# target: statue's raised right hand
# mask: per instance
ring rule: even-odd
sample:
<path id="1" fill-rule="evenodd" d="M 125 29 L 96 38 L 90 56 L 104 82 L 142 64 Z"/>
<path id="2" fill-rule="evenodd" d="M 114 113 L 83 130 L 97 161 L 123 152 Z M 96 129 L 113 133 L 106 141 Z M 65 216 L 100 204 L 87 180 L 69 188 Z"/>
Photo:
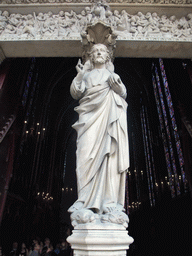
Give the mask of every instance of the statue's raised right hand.
<path id="1" fill-rule="evenodd" d="M 81 59 L 79 59 L 77 65 L 76 64 L 76 69 L 78 73 L 83 73 L 83 74 L 88 70 L 90 69 L 91 65 L 90 61 L 89 60 L 85 62 L 84 66 L 81 62 Z"/>
<path id="2" fill-rule="evenodd" d="M 81 59 L 79 59 L 77 65 L 76 64 L 76 69 L 78 73 L 81 72 L 82 72 L 83 68 L 83 64 L 81 63 Z"/>

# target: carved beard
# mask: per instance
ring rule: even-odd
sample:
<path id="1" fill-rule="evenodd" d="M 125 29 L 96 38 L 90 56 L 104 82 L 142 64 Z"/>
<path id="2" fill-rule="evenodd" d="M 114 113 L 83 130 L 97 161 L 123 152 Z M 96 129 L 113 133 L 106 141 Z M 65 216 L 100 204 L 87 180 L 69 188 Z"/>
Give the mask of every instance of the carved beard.
<path id="1" fill-rule="evenodd" d="M 106 63 L 106 59 L 101 56 L 97 56 L 94 60 L 93 58 L 93 63 L 96 64 L 102 64 Z"/>

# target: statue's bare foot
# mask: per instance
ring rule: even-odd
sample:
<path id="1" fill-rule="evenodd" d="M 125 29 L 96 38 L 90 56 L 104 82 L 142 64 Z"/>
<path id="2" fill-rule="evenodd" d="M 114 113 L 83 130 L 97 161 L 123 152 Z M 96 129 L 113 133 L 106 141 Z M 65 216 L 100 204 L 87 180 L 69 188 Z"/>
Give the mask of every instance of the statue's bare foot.
<path id="1" fill-rule="evenodd" d="M 121 211 L 125 212 L 125 208 L 122 206 L 124 205 L 118 204 L 117 203 L 116 210 L 121 212 Z"/>
<path id="2" fill-rule="evenodd" d="M 104 214 L 109 213 L 116 211 L 122 212 L 120 211 L 125 211 L 125 210 L 122 205 L 114 203 L 111 203 L 103 205 L 103 212 Z"/>
<path id="3" fill-rule="evenodd" d="M 103 212 L 104 214 L 109 213 L 115 211 L 117 205 L 114 203 L 111 203 L 103 205 Z"/>
<path id="4" fill-rule="evenodd" d="M 126 229 L 128 226 L 129 219 L 128 217 L 121 209 L 121 211 L 116 208 L 114 209 L 113 210 L 113 211 L 105 213 L 106 214 L 101 215 L 101 222 L 105 223 L 109 222 L 108 223 L 120 224 L 124 226 Z"/>

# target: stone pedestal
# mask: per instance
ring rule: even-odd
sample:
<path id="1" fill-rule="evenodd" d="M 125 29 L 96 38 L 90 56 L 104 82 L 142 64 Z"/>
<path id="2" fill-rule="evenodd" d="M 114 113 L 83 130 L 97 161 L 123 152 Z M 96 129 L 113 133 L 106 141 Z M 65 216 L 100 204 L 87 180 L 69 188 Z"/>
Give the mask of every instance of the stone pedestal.
<path id="1" fill-rule="evenodd" d="M 128 232 L 123 225 L 110 223 L 91 223 L 87 224 L 81 224 L 77 225 L 73 231 L 72 235 L 67 238 L 67 240 L 71 245 L 71 246 L 74 251 L 74 256 L 100 256 L 104 255 L 109 256 L 126 256 L 126 250 L 129 249 L 129 245 L 134 242 L 133 238 L 128 235 Z"/>

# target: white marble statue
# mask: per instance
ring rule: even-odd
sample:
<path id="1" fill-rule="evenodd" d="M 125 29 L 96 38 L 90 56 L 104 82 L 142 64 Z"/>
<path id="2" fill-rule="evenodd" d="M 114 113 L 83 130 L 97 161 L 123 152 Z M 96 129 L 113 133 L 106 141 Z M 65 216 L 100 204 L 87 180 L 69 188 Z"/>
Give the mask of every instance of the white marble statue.
<path id="1" fill-rule="evenodd" d="M 126 115 L 127 104 L 125 100 L 126 96 L 126 89 L 119 76 L 114 71 L 109 52 L 106 46 L 102 44 L 95 44 L 92 48 L 89 54 L 91 58 L 82 66 L 80 59 L 76 67 L 78 74 L 74 79 L 70 88 L 71 94 L 74 99 L 79 100 L 79 106 L 74 109 L 79 115 L 79 119 L 72 127 L 77 131 L 76 174 L 77 172 L 78 200 L 68 210 L 72 213 L 71 218 L 79 223 L 92 221 L 99 216 L 101 221 L 106 222 L 123 223 L 128 221 L 127 215 L 123 213 L 124 209 L 125 183 L 126 172 L 129 166 L 129 156 L 127 126 L 127 113 Z"/>

